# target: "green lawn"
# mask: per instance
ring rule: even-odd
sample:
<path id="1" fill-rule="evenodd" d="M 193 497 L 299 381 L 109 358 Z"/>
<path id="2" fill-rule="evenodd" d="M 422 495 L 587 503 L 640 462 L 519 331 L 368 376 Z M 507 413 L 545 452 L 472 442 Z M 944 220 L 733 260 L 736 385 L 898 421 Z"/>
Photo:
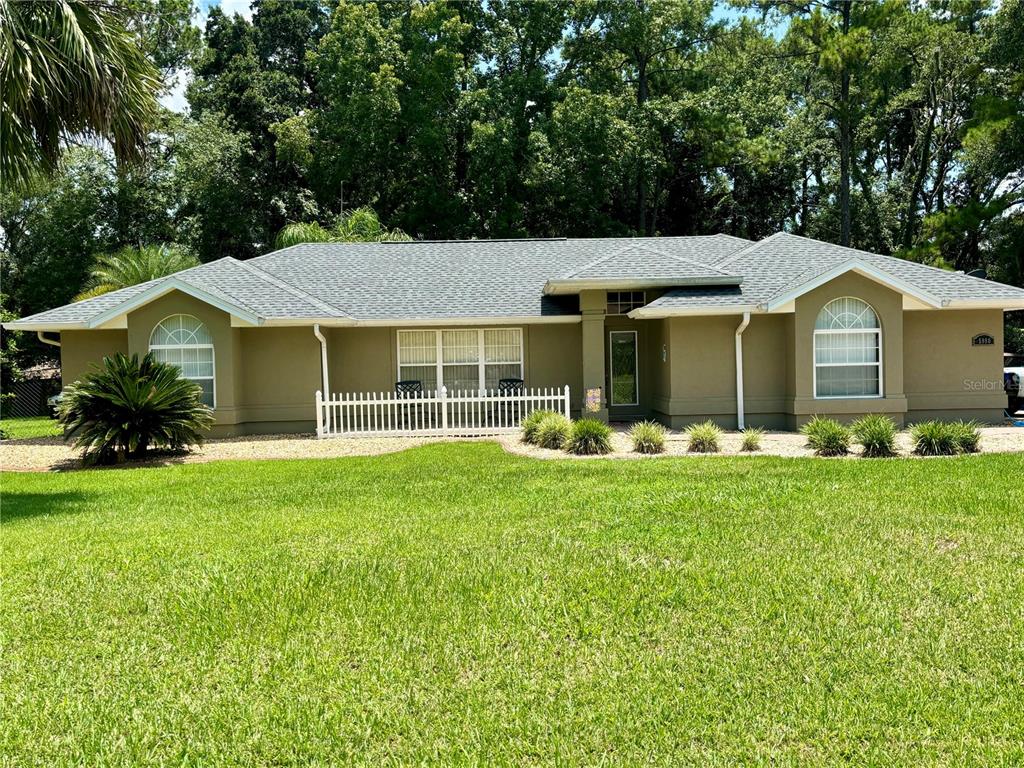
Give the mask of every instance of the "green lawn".
<path id="1" fill-rule="evenodd" d="M 1024 751 L 1024 460 L 1009 454 L 934 460 L 670 459 L 651 461 L 540 461 L 506 455 L 494 444 L 441 444 L 383 457 L 2 476 L 3 594 L 0 612 L 0 754 L 7 765 L 304 765 L 432 763 L 693 764 L 1021 764 Z"/>
<path id="2" fill-rule="evenodd" d="M 38 417 L 26 417 L 6 418 L 0 421 L 0 428 L 8 439 L 18 439 L 60 436 L 62 431 L 57 421 L 45 416 Z"/>

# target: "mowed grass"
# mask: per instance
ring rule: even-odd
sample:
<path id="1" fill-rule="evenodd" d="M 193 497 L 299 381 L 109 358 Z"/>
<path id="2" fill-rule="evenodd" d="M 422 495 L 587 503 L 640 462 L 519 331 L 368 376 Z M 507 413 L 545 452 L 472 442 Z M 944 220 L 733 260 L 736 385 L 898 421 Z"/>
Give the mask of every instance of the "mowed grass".
<path id="1" fill-rule="evenodd" d="M 7 765 L 586 764 L 1019 764 L 1024 758 L 1024 463 L 1019 455 L 993 455 L 934 460 L 852 460 L 684 458 L 649 461 L 539 461 L 505 454 L 494 444 L 441 444 L 383 457 L 312 461 L 230 462 L 166 468 L 2 476 L 3 568 L 0 754 Z"/>
<path id="2" fill-rule="evenodd" d="M 37 417 L 25 417 L 5 418 L 0 421 L 0 428 L 8 439 L 21 439 L 60 436 L 63 432 L 57 420 L 44 416 Z"/>

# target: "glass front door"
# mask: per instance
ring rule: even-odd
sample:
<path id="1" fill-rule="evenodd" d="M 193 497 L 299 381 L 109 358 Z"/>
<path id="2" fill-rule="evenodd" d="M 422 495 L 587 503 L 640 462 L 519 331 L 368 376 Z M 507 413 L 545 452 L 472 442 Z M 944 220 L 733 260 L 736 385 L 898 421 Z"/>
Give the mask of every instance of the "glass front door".
<path id="1" fill-rule="evenodd" d="M 610 406 L 633 406 L 639 403 L 637 331 L 609 331 L 609 352 Z"/>

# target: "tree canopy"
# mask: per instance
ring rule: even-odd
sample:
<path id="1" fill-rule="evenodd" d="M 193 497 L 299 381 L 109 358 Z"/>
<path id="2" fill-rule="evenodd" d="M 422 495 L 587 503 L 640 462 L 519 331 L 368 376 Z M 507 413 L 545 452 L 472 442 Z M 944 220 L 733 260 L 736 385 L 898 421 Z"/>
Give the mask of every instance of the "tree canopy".
<path id="1" fill-rule="evenodd" d="M 147 244 L 176 243 L 206 262 L 226 255 L 246 259 L 273 248 L 279 232 L 334 239 L 344 211 L 371 210 L 379 230 L 423 238 L 704 234 L 722 232 L 755 239 L 782 230 L 956 269 L 984 269 L 993 278 L 1024 285 L 1024 3 L 878 0 L 661 0 L 502 0 L 355 2 L 348 0 L 254 0 L 251 20 L 211 9 L 200 31 L 189 24 L 189 0 L 135 0 L 126 32 L 160 73 L 190 69 L 187 115 L 165 113 L 152 124 L 133 164 L 101 147 L 78 147 L 65 153 L 54 174 L 0 198 L 4 286 L 11 309 L 27 313 L 65 302 L 85 286 L 95 255 Z"/>

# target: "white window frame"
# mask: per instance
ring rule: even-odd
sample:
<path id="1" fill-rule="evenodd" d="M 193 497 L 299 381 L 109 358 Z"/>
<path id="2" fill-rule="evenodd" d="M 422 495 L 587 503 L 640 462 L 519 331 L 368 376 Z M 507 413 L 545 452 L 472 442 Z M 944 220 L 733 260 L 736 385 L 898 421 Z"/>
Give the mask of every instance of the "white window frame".
<path id="1" fill-rule="evenodd" d="M 638 334 L 636 330 L 610 330 L 608 333 L 609 344 L 608 351 L 608 363 L 609 405 L 615 407 L 624 406 L 639 406 L 639 375 L 638 371 L 639 361 L 639 357 Z M 634 402 L 622 403 L 614 401 L 615 394 L 613 365 L 612 362 L 612 337 L 617 334 L 622 335 L 632 335 L 635 353 L 634 360 L 634 388 L 636 398 Z"/>
<path id="2" fill-rule="evenodd" d="M 426 333 L 434 333 L 436 348 L 436 378 L 438 392 L 444 381 L 443 373 L 445 365 L 452 367 L 473 365 L 470 363 L 443 363 L 443 335 L 446 331 L 461 332 L 477 332 L 478 358 L 476 364 L 478 368 L 478 392 L 485 392 L 486 374 L 485 331 L 517 331 L 519 338 L 519 374 L 518 378 L 525 379 L 524 333 L 522 327 L 495 326 L 475 328 L 460 327 L 448 328 L 408 328 L 398 329 L 396 336 L 396 369 L 397 381 L 403 381 L 402 366 L 422 368 L 430 364 L 402 363 L 402 334 L 407 332 Z M 489 363 L 493 365 L 517 365 L 516 361 L 506 363 Z"/>
<path id="3" fill-rule="evenodd" d="M 625 290 L 621 291 L 606 291 L 606 315 L 611 316 L 622 316 L 626 315 L 631 311 L 641 308 L 647 304 L 646 295 L 646 291 L 638 291 Z M 635 295 L 640 295 L 640 303 L 636 305 L 632 298 Z M 613 302 L 620 311 L 614 312 L 609 311 Z M 621 300 L 623 295 L 629 295 L 630 299 L 626 301 Z M 623 304 L 628 304 L 629 306 L 625 311 L 621 311 Z M 614 303 L 611 298 L 614 295 L 618 298 Z"/>
<path id="4" fill-rule="evenodd" d="M 863 303 L 869 307 L 875 316 L 878 326 L 874 328 L 842 329 L 814 329 L 812 349 L 813 375 L 812 374 L 813 399 L 820 400 L 853 400 L 880 399 L 884 398 L 884 353 L 881 323 L 877 311 L 870 303 L 856 296 L 844 296 L 829 300 L 823 305 L 815 317 L 815 325 L 820 314 L 829 304 L 844 299 L 852 299 Z M 868 334 L 874 333 L 876 337 L 878 353 L 878 361 L 874 363 L 817 363 L 817 346 L 819 335 Z M 817 384 L 818 368 L 859 367 L 873 366 L 877 366 L 878 372 L 878 393 L 866 395 L 818 395 Z"/>
<path id="5" fill-rule="evenodd" d="M 216 409 L 217 397 L 216 370 L 216 352 L 215 347 L 212 343 L 208 344 L 152 344 L 151 342 L 148 347 L 149 351 L 161 349 L 211 349 L 212 376 L 186 377 L 180 367 L 181 377 L 191 381 L 211 381 L 213 400 L 212 408 Z M 205 323 L 196 316 L 185 313 L 175 313 L 165 317 L 153 326 L 150 335 L 150 342 L 157 329 L 167 320 L 179 316 L 191 318 L 209 331 Z"/>

